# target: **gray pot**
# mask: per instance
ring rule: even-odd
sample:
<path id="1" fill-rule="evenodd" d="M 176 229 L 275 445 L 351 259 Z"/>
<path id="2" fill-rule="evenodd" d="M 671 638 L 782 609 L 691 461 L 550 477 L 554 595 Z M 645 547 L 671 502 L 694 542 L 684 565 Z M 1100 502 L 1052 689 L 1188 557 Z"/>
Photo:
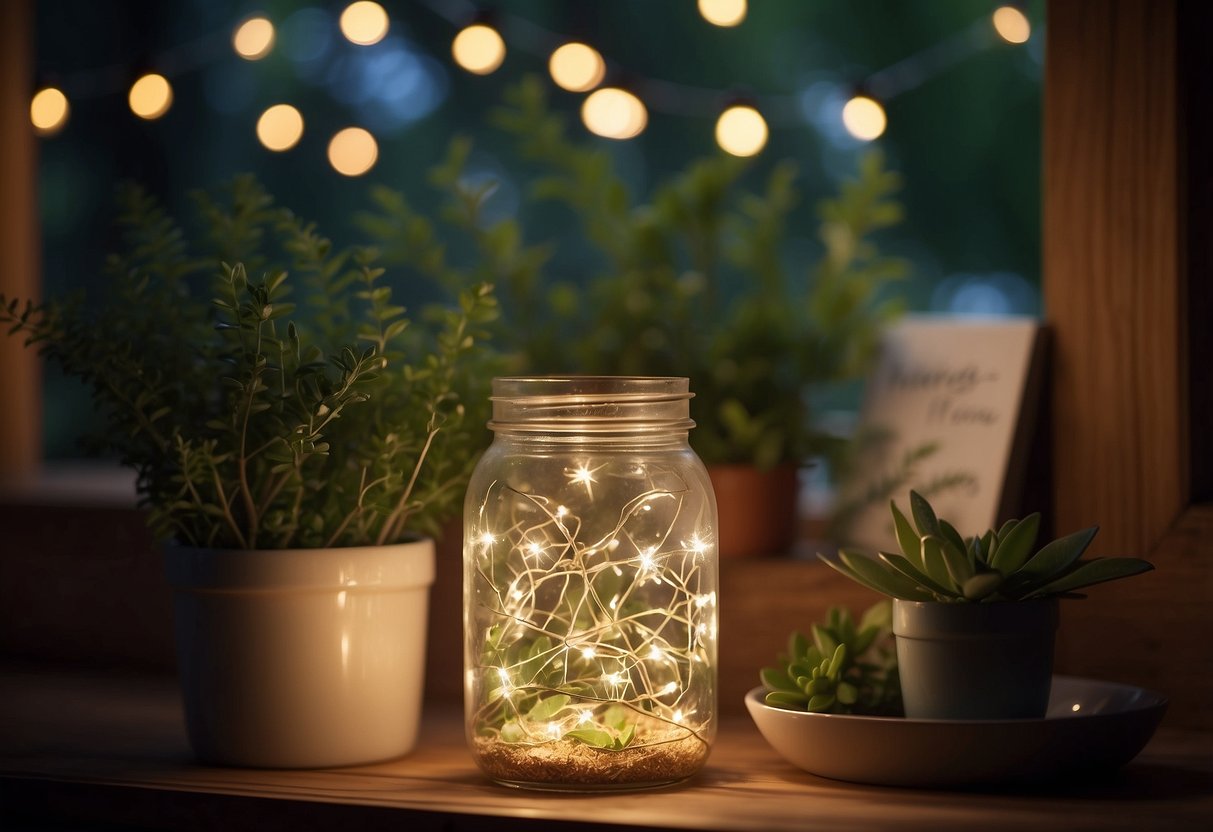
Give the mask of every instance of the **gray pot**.
<path id="1" fill-rule="evenodd" d="M 893 625 L 906 717 L 914 719 L 1007 719 L 1044 717 L 1051 687 L 1055 633 L 1059 614 L 1056 598 L 1022 602 L 988 603 L 943 603 L 894 600 Z"/>

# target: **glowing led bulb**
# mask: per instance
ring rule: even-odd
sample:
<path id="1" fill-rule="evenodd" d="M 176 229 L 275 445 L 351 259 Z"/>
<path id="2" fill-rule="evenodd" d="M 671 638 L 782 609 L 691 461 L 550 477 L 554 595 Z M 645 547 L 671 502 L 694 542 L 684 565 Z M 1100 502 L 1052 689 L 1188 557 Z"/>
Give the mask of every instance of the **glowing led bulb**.
<path id="1" fill-rule="evenodd" d="M 640 134 L 647 124 L 647 112 L 641 100 L 631 93 L 619 88 L 608 87 L 597 90 L 589 95 L 583 103 L 581 110 L 582 119 L 587 129 L 599 136 L 619 140 L 630 139 Z"/>
<path id="2" fill-rule="evenodd" d="M 506 50 L 504 41 L 496 30 L 486 24 L 473 24 L 460 31 L 452 43 L 452 54 L 456 62 L 464 69 L 475 74 L 482 75 L 490 74 L 498 68 L 505 58 Z"/>
<path id="3" fill-rule="evenodd" d="M 240 57 L 251 61 L 258 60 L 268 55 L 272 49 L 275 38 L 275 30 L 270 20 L 261 16 L 255 16 L 247 19 L 239 25 L 233 34 L 233 48 Z"/>
<path id="4" fill-rule="evenodd" d="M 660 661 L 664 659 L 666 655 L 662 648 L 656 645 L 653 645 L 650 650 L 649 655 L 649 659 L 653 661 Z"/>
<path id="5" fill-rule="evenodd" d="M 583 658 L 588 660 L 596 657 L 596 650 L 592 647 L 586 647 L 581 650 L 581 654 Z"/>
<path id="6" fill-rule="evenodd" d="M 378 154 L 377 144 L 373 136 L 364 129 L 356 127 L 348 127 L 336 133 L 328 145 L 328 157 L 331 165 L 341 174 L 352 177 L 361 175 L 369 170 L 375 164 Z"/>
<path id="7" fill-rule="evenodd" d="M 296 108 L 288 104 L 280 104 L 269 107 L 257 121 L 256 131 L 259 141 L 269 150 L 279 152 L 288 150 L 296 145 L 301 138 L 304 126 L 302 116 Z"/>
<path id="8" fill-rule="evenodd" d="M 842 117 L 845 128 L 854 138 L 866 141 L 874 140 L 884 133 L 887 125 L 887 117 L 883 108 L 877 101 L 869 97 L 861 95 L 856 95 L 849 100 L 843 108 Z"/>
<path id="9" fill-rule="evenodd" d="M 148 73 L 136 80 L 129 91 L 128 100 L 132 112 L 143 119 L 154 120 L 164 115 L 171 106 L 173 98 L 171 85 L 164 76 L 154 73 Z"/>
<path id="10" fill-rule="evenodd" d="M 715 133 L 716 140 L 720 147 L 730 154 L 741 157 L 753 156 L 762 150 L 767 142 L 769 131 L 766 123 L 761 114 L 753 107 L 742 105 L 734 105 L 723 111 L 716 124 Z"/>
<path id="11" fill-rule="evenodd" d="M 579 715 L 578 720 L 578 724 L 585 724 L 591 722 L 593 718 L 591 712 L 583 710 Z"/>
<path id="12" fill-rule="evenodd" d="M 747 0 L 698 0 L 698 9 L 703 18 L 714 25 L 722 27 L 733 27 L 739 25 L 745 18 L 747 11 Z"/>
<path id="13" fill-rule="evenodd" d="M 563 89 L 573 92 L 583 92 L 593 89 L 601 82 L 605 74 L 605 64 L 601 55 L 593 48 L 583 43 L 571 42 L 558 47 L 551 55 L 549 61 L 549 72 L 554 82 Z"/>
<path id="14" fill-rule="evenodd" d="M 64 92 L 51 86 L 38 91 L 31 100 L 30 109 L 30 119 L 36 131 L 42 135 L 51 135 L 61 130 L 66 123 L 70 112 L 70 107 Z"/>
<path id="15" fill-rule="evenodd" d="M 490 532 L 486 531 L 479 536 L 480 543 L 485 546 L 491 546 L 495 541 L 494 535 Z"/>
<path id="16" fill-rule="evenodd" d="M 359 0 L 345 7 L 340 17 L 339 26 L 344 36 L 352 43 L 365 46 L 377 43 L 386 36 L 390 25 L 388 14 L 380 4 L 369 0 Z"/>
<path id="17" fill-rule="evenodd" d="M 1031 31 L 1030 22 L 1022 10 L 1012 6 L 1002 6 L 993 12 L 992 21 L 995 29 L 999 36 L 1009 43 L 1016 44 L 1024 43 L 1029 39 Z"/>

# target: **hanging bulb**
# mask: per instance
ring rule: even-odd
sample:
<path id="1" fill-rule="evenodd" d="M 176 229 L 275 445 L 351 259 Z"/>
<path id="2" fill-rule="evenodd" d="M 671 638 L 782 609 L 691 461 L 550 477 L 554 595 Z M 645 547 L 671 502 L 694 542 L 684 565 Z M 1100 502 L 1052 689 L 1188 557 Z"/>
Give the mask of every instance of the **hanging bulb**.
<path id="1" fill-rule="evenodd" d="M 386 36 L 390 25 L 389 17 L 383 6 L 371 0 L 359 0 L 347 6 L 340 15 L 339 24 L 342 33 L 349 41 L 357 45 L 368 46 L 378 43 Z"/>
<path id="2" fill-rule="evenodd" d="M 479 75 L 488 75 L 495 71 L 502 63 L 506 54 L 505 43 L 496 29 L 484 23 L 475 23 L 464 28 L 456 36 L 452 43 L 452 54 L 457 64 L 469 72 Z"/>
<path id="3" fill-rule="evenodd" d="M 132 112 L 141 118 L 148 120 L 158 119 L 168 111 L 173 101 L 172 87 L 164 76 L 156 73 L 146 73 L 136 80 L 129 91 L 128 100 Z"/>
<path id="4" fill-rule="evenodd" d="M 257 122 L 256 131 L 258 139 L 268 150 L 282 152 L 290 149 L 298 143 L 302 135 L 304 124 L 301 114 L 296 108 L 288 104 L 277 104 L 266 109 Z"/>
<path id="5" fill-rule="evenodd" d="M 1029 39 L 1031 32 L 1030 22 L 1022 9 L 1009 5 L 1004 5 L 995 10 L 992 16 L 993 25 L 999 36 L 1009 43 L 1016 44 L 1023 44 Z"/>
<path id="6" fill-rule="evenodd" d="M 698 9 L 702 17 L 711 24 L 721 27 L 733 27 L 739 25 L 744 19 L 747 13 L 747 0 L 698 0 Z"/>
<path id="7" fill-rule="evenodd" d="M 881 136 L 887 127 L 887 117 L 884 109 L 878 101 L 866 95 L 857 94 L 848 101 L 842 110 L 842 119 L 846 129 L 854 138 L 864 141 L 871 141 Z"/>
<path id="8" fill-rule="evenodd" d="M 640 99 L 628 91 L 615 87 L 605 87 L 597 90 L 589 95 L 583 103 L 581 110 L 582 119 L 587 129 L 599 136 L 620 140 L 633 138 L 641 133 L 647 125 L 647 111 Z"/>
<path id="9" fill-rule="evenodd" d="M 38 91 L 31 100 L 30 109 L 30 119 L 38 135 L 49 136 L 58 132 L 66 125 L 70 112 L 69 102 L 65 94 L 56 87 L 48 86 Z"/>
<path id="10" fill-rule="evenodd" d="M 240 24 L 233 34 L 233 48 L 240 57 L 250 61 L 258 60 L 269 54 L 272 49 L 275 39 L 275 31 L 272 23 L 268 18 L 261 16 L 255 16 L 247 19 Z"/>
<path id="11" fill-rule="evenodd" d="M 578 42 L 570 42 L 559 47 L 551 55 L 549 61 L 549 71 L 554 82 L 563 89 L 572 92 L 584 92 L 595 88 L 602 80 L 605 74 L 605 63 L 600 53 L 588 45 Z"/>
<path id="12" fill-rule="evenodd" d="M 378 154 L 377 143 L 372 135 L 364 129 L 356 127 L 349 127 L 338 132 L 331 140 L 328 149 L 328 156 L 330 163 L 337 172 L 352 177 L 364 174 L 375 164 Z"/>
<path id="13" fill-rule="evenodd" d="M 763 117 L 755 108 L 746 104 L 735 104 L 725 109 L 716 123 L 715 132 L 716 141 L 723 150 L 735 156 L 746 157 L 756 155 L 765 147 L 769 134 L 768 126 Z"/>

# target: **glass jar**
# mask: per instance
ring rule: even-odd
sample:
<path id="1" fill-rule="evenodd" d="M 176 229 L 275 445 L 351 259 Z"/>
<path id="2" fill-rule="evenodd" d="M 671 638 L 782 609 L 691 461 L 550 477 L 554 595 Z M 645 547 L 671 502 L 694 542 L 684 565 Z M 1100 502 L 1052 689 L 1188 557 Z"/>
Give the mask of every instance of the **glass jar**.
<path id="1" fill-rule="evenodd" d="M 706 471 L 688 443 L 690 394 L 686 378 L 614 377 L 497 378 L 493 383 L 493 441 L 471 477 L 464 514 L 465 698 L 467 740 L 479 766 L 492 778 L 506 785 L 561 790 L 636 789 L 678 782 L 698 772 L 707 758 L 716 728 L 717 588 L 716 505 Z"/>

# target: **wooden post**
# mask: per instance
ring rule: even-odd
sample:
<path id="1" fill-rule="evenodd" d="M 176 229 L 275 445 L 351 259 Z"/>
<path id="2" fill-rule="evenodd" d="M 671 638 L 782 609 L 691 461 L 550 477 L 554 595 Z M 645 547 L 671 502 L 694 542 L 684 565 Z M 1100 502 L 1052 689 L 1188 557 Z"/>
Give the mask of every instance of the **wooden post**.
<path id="1" fill-rule="evenodd" d="M 1186 351 L 1181 343 L 1186 329 L 1180 234 L 1181 172 L 1178 145 L 1176 0 L 1062 0 L 1048 3 L 1044 146 L 1044 294 L 1047 319 L 1054 329 L 1053 421 L 1055 525 L 1059 533 L 1099 522 L 1098 553 L 1143 554 L 1171 527 L 1189 502 Z"/>
<path id="2" fill-rule="evenodd" d="M 33 4 L 27 0 L 11 0 L 0 4 L 0 183 L 0 254 L 0 292 L 8 297 L 35 298 L 39 296 L 39 242 L 37 225 L 36 172 L 36 144 L 29 118 L 33 56 Z M 41 399 L 39 363 L 34 351 L 24 348 L 22 339 L 10 337 L 0 331 L 0 481 L 22 479 L 35 473 L 41 461 Z"/>

